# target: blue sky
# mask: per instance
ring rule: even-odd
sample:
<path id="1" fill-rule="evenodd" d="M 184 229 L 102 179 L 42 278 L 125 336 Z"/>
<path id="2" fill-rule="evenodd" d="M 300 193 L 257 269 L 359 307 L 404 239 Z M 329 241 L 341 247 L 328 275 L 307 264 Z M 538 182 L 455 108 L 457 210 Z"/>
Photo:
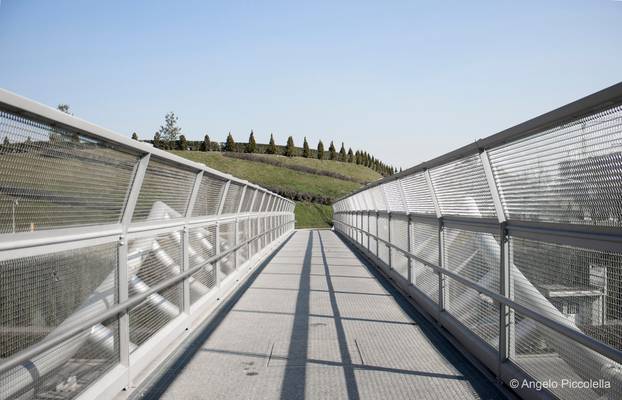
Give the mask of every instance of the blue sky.
<path id="1" fill-rule="evenodd" d="M 139 1 L 49 1 L 1 0 L 0 7 L 0 87 L 53 106 L 69 102 L 75 115 L 128 136 L 136 130 L 142 138 L 152 137 L 169 110 L 178 114 L 183 133 L 190 139 L 200 139 L 207 131 L 213 139 L 224 140 L 228 131 L 243 142 L 253 128 L 259 142 L 267 142 L 272 131 L 280 144 L 291 134 L 299 145 L 305 135 L 314 148 L 318 140 L 344 142 L 347 146 L 369 150 L 383 160 L 405 168 L 518 123 L 622 80 L 622 1 L 511 1 L 375 2 Z"/>

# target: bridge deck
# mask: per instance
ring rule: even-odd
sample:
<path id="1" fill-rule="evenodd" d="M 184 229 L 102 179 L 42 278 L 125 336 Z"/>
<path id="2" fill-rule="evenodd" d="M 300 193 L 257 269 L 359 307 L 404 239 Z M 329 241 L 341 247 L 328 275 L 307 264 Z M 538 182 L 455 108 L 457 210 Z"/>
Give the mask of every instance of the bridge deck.
<path id="1" fill-rule="evenodd" d="M 148 398 L 183 399 L 232 399 L 401 398 L 405 399 L 502 398 L 502 394 L 446 341 L 430 324 L 331 231 L 297 231 L 263 268 L 223 318 L 217 319 L 185 350 L 185 354 L 145 393 Z"/>

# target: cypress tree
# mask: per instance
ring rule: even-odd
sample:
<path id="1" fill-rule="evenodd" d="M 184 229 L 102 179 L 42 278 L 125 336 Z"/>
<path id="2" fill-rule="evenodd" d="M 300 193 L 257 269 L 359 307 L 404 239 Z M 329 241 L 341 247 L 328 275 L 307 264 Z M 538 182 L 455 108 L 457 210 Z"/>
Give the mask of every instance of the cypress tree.
<path id="1" fill-rule="evenodd" d="M 360 156 L 360 152 L 357 150 L 355 153 L 355 163 L 358 165 L 360 165 L 361 158 Z"/>
<path id="2" fill-rule="evenodd" d="M 329 148 L 329 156 L 330 160 L 336 160 L 337 157 L 336 152 L 336 150 L 333 141 L 331 141 Z"/>
<path id="3" fill-rule="evenodd" d="M 276 154 L 276 147 L 274 139 L 273 134 L 271 134 L 269 143 L 268 147 L 265 152 L 267 153 L 265 154 Z"/>
<path id="4" fill-rule="evenodd" d="M 159 132 L 156 132 L 154 136 L 153 142 L 153 146 L 158 149 L 162 148 L 162 144 L 161 135 Z"/>
<path id="5" fill-rule="evenodd" d="M 341 148 L 339 152 L 339 161 L 345 162 L 347 160 L 346 156 L 347 158 L 345 147 L 343 141 L 342 144 Z"/>
<path id="6" fill-rule="evenodd" d="M 287 140 L 287 144 L 284 153 L 285 156 L 292 157 L 295 155 L 295 148 L 293 138 L 292 136 L 289 136 Z"/>
<path id="7" fill-rule="evenodd" d="M 349 148 L 348 153 L 348 160 L 346 160 L 350 163 L 353 163 L 354 161 L 354 156 L 353 152 L 351 148 Z"/>
<path id="8" fill-rule="evenodd" d="M 179 149 L 184 151 L 188 149 L 187 139 L 186 139 L 185 135 L 181 134 L 179 138 Z"/>
<path id="9" fill-rule="evenodd" d="M 249 138 L 249 140 L 246 147 L 246 152 L 249 153 L 255 153 L 256 149 L 256 143 L 253 130 L 252 129 Z"/>
<path id="10" fill-rule="evenodd" d="M 138 136 L 136 132 L 133 132 L 132 137 L 133 140 L 137 140 L 137 141 L 139 140 Z"/>
<path id="11" fill-rule="evenodd" d="M 235 152 L 235 141 L 230 131 L 227 137 L 225 146 L 224 151 L 229 152 Z"/>
<path id="12" fill-rule="evenodd" d="M 310 151 L 306 136 L 304 137 L 303 148 L 303 154 L 302 154 L 304 158 L 309 158 L 310 156 Z"/>
<path id="13" fill-rule="evenodd" d="M 211 150 L 211 144 L 210 140 L 209 135 L 206 134 L 200 146 L 200 151 L 206 152 Z"/>
<path id="14" fill-rule="evenodd" d="M 319 160 L 323 160 L 324 158 L 324 146 L 322 141 L 320 140 L 317 147 L 317 152 L 318 152 L 317 156 Z"/>

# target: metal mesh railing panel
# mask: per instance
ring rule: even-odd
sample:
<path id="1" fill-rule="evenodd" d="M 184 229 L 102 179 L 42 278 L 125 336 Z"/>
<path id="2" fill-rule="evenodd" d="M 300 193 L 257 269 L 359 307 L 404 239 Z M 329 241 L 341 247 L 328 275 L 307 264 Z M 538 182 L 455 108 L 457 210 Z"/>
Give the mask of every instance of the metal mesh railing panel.
<path id="1" fill-rule="evenodd" d="M 168 163 L 151 158 L 149 161 L 136 206 L 133 215 L 132 222 L 138 222 L 148 220 L 153 221 L 158 220 L 178 218 L 185 216 L 186 211 L 191 192 L 193 188 L 196 176 L 196 172 L 191 171 L 175 167 Z"/>
<path id="2" fill-rule="evenodd" d="M 192 212 L 193 217 L 213 215 L 217 214 L 226 181 L 222 180 L 206 174 L 202 178 L 195 202 Z"/>
<path id="3" fill-rule="evenodd" d="M 412 274 L 415 287 L 425 294 L 431 300 L 436 303 L 438 303 L 439 291 L 439 276 L 433 269 L 418 261 L 414 260 L 412 262 Z"/>
<path id="4" fill-rule="evenodd" d="M 515 300 L 519 303 L 544 313 L 554 307 L 559 311 L 555 314 L 562 320 L 562 316 L 571 324 L 586 334 L 622 351 L 622 326 L 616 322 L 622 320 L 622 307 L 620 300 L 622 293 L 622 273 L 619 268 L 622 263 L 622 254 L 584 249 L 570 246 L 547 243 L 521 238 L 512 238 L 511 243 L 513 266 L 512 273 Z M 532 284 L 527 286 L 525 280 Z"/>
<path id="5" fill-rule="evenodd" d="M 182 263 L 181 256 L 181 232 L 177 231 L 129 241 L 128 262 L 128 277 L 130 292 L 130 296 L 144 292 L 156 285 L 180 273 Z M 129 311 L 130 341 L 137 345 L 141 345 L 179 314 L 182 300 L 181 284 L 177 284 L 150 296 L 140 304 Z"/>
<path id="6" fill-rule="evenodd" d="M 219 224 L 219 242 L 220 252 L 223 253 L 235 247 L 235 222 L 228 222 Z M 232 273 L 235 269 L 235 257 L 234 253 L 230 253 L 230 254 L 221 259 L 219 263 L 220 272 L 226 276 Z"/>
<path id="7" fill-rule="evenodd" d="M 463 284 L 449 277 L 445 277 L 448 288 L 447 293 L 447 303 L 445 306 L 448 312 L 478 336 L 494 348 L 498 348 L 499 324 L 499 308 L 490 298 Z"/>
<path id="8" fill-rule="evenodd" d="M 242 205 L 241 212 L 247 212 L 251 211 L 251 209 L 253 198 L 257 191 L 256 189 L 249 187 L 247 187 Z"/>
<path id="9" fill-rule="evenodd" d="M 398 181 L 392 181 L 380 186 L 384 191 L 388 204 L 387 204 L 389 211 L 397 211 L 406 212 L 406 206 L 403 199 L 400 185 Z M 361 209 L 366 209 L 366 207 L 362 207 Z"/>
<path id="10" fill-rule="evenodd" d="M 241 244 L 247 241 L 250 237 L 250 228 L 248 219 L 238 221 L 238 243 Z M 238 252 L 238 258 L 240 265 L 246 262 L 249 258 L 249 246 L 242 246 Z M 281 232 L 279 232 L 280 237 Z"/>
<path id="11" fill-rule="evenodd" d="M 459 275 L 464 277 L 481 286 L 499 293 L 500 261 L 500 248 L 498 236 L 488 233 L 476 232 L 452 228 L 444 228 L 445 250 L 445 264 L 443 267 Z"/>
<path id="12" fill-rule="evenodd" d="M 491 194 L 479 155 L 475 154 L 459 160 L 431 169 L 430 173 L 436 195 L 443 215 L 452 215 L 482 217 L 492 217 L 496 216 Z"/>
<path id="13" fill-rule="evenodd" d="M 407 212 L 427 214 L 435 214 L 435 209 L 431 194 L 423 172 L 419 172 L 401 179 L 401 184 L 404 190 Z"/>
<path id="14" fill-rule="evenodd" d="M 256 212 L 260 211 L 262 203 L 262 199 L 263 199 L 265 195 L 264 192 L 258 191 L 256 195 L 256 197 L 254 203 L 253 203 L 251 211 Z"/>
<path id="15" fill-rule="evenodd" d="M 234 183 L 230 183 L 224 202 L 222 210 L 222 214 L 234 213 L 237 212 L 240 203 L 243 187 L 242 185 Z"/>
<path id="16" fill-rule="evenodd" d="M 391 243 L 398 248 L 408 252 L 408 217 L 395 215 L 390 220 Z M 408 279 L 408 258 L 402 253 L 396 250 L 391 250 L 391 267 L 402 276 Z"/>
<path id="17" fill-rule="evenodd" d="M 424 260 L 434 265 L 439 266 L 439 238 L 438 225 L 437 221 L 432 221 L 431 223 L 418 221 L 419 220 L 413 219 L 411 226 L 411 253 Z"/>
<path id="18" fill-rule="evenodd" d="M 0 338 L 0 359 L 7 358 L 47 338 L 64 332 L 65 327 L 82 319 L 95 316 L 117 303 L 116 288 L 117 243 L 110 243 L 91 247 L 20 258 L 0 262 L 0 324 L 2 331 Z M 21 365 L 0 375 L 0 398 L 12 398 L 19 393 L 27 393 L 29 397 L 57 396 L 63 399 L 75 397 L 91 383 L 116 364 L 119 360 L 114 343 L 118 343 L 118 330 L 116 318 L 85 330 L 67 342 L 53 347 L 49 350 L 31 359 L 32 366 L 39 373 L 35 375 Z M 65 393 L 59 393 L 56 388 L 66 385 L 72 389 Z M 92 333 L 101 333 L 100 338 Z"/>
<path id="19" fill-rule="evenodd" d="M 499 187 L 500 195 L 509 219 L 545 221 L 621 227 L 622 223 L 622 184 L 622 107 L 618 106 L 604 112 L 544 131 L 536 135 L 490 150 L 490 157 Z"/>
<path id="20" fill-rule="evenodd" d="M 138 160 L 136 155 L 116 150 L 104 141 L 85 136 L 79 132 L 30 120 L 0 109 L 0 234 L 6 233 L 35 231 L 52 228 L 116 223 L 120 221 L 134 168 Z"/>
<path id="21" fill-rule="evenodd" d="M 533 377 L 533 382 L 556 382 L 556 386 L 547 389 L 559 398 L 576 400 L 593 399 L 612 399 L 622 398 L 622 382 L 611 371 L 619 371 L 622 366 L 610 360 L 550 329 L 540 323 L 516 313 L 516 321 L 515 354 L 511 354 L 511 360 Z M 596 382 L 602 387 L 577 387 L 576 383 Z"/>

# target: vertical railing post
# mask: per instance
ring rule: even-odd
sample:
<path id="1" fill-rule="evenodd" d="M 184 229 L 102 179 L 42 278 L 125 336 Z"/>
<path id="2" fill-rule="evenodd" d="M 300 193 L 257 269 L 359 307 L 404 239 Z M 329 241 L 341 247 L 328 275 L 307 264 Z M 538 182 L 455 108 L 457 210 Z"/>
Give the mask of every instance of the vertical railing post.
<path id="1" fill-rule="evenodd" d="M 493 173 L 492 167 L 489 156 L 486 150 L 480 151 L 480 158 L 491 195 L 495 209 L 499 224 L 500 254 L 499 267 L 499 292 L 502 296 L 512 299 L 513 295 L 511 288 L 511 264 L 510 243 L 506 225 L 507 221 L 499 193 L 499 189 Z M 515 346 L 513 340 L 512 328 L 514 323 L 514 319 L 513 310 L 504 304 L 499 304 L 499 341 L 498 345 L 499 351 L 497 377 L 500 380 L 500 372 L 502 364 L 512 357 L 514 352 Z"/>
<path id="2" fill-rule="evenodd" d="M 370 240 L 371 236 L 370 234 L 371 226 L 370 228 L 371 215 L 371 211 L 367 209 L 367 246 L 366 246 L 368 253 L 370 250 Z"/>
<path id="3" fill-rule="evenodd" d="M 387 234 L 388 242 L 390 244 L 392 243 L 391 238 L 391 222 L 392 216 L 390 211 L 388 212 L 387 223 L 388 230 Z M 393 250 L 391 245 L 387 245 L 388 255 L 388 261 L 389 269 L 393 269 L 392 255 L 393 251 L 391 250 Z"/>
<path id="4" fill-rule="evenodd" d="M 402 201 L 402 204 L 407 216 L 407 249 L 403 249 L 408 251 L 407 262 L 407 278 L 409 283 L 413 284 L 412 278 L 414 274 L 412 274 L 412 261 L 410 256 L 411 252 L 411 217 L 406 199 L 406 195 L 401 178 L 397 180 Z"/>
<path id="5" fill-rule="evenodd" d="M 244 185 L 242 191 L 239 203 L 236 212 L 234 231 L 234 246 L 237 247 L 239 243 L 239 238 L 238 240 L 239 232 L 239 215 L 241 211 L 244 200 L 245 194 L 248 186 Z M 239 250 L 236 250 L 234 254 L 234 269 L 238 270 L 237 269 L 239 265 Z"/>
<path id="6" fill-rule="evenodd" d="M 136 166 L 132 183 L 129 190 L 121 220 L 122 230 L 122 234 L 119 241 L 117 285 L 118 291 L 118 300 L 120 303 L 125 301 L 129 298 L 128 278 L 128 245 L 127 234 L 138 199 L 140 191 L 150 159 L 150 153 L 141 157 Z M 120 364 L 129 368 L 129 352 L 130 344 L 129 315 L 128 311 L 119 314 L 119 348 Z"/>
<path id="7" fill-rule="evenodd" d="M 220 216 L 224 208 L 225 203 L 228 192 L 231 182 L 231 180 L 228 180 L 225 185 L 221 196 L 221 200 L 218 208 L 217 215 Z M 220 220 L 216 220 L 215 239 L 216 255 L 219 255 L 221 253 L 220 248 Z M 220 287 L 221 282 L 222 278 L 220 270 L 221 260 L 219 259 L 215 262 L 216 280 L 217 287 Z"/>
<path id="8" fill-rule="evenodd" d="M 196 175 L 192 191 L 186 209 L 185 222 L 181 236 L 182 252 L 182 258 L 181 273 L 189 269 L 190 269 L 189 248 L 189 224 L 198 195 L 204 172 L 201 170 Z M 182 309 L 184 313 L 189 314 L 190 312 L 190 276 L 182 281 Z"/>
<path id="9" fill-rule="evenodd" d="M 408 251 L 407 264 L 408 282 L 413 285 L 416 285 L 415 279 L 415 275 L 413 272 L 413 266 L 412 259 L 410 255 L 413 249 L 411 243 L 412 239 L 411 234 L 412 236 L 412 217 L 409 212 L 407 215 L 407 253 Z"/>
<path id="10" fill-rule="evenodd" d="M 379 236 L 379 210 L 376 210 L 376 228 L 375 232 L 376 240 L 376 247 L 375 255 L 379 260 L 379 245 L 380 241 L 378 240 Z"/>
<path id="11" fill-rule="evenodd" d="M 252 212 L 257 196 L 258 190 L 254 190 L 253 195 L 249 208 L 249 213 Z M 251 219 L 249 216 L 247 219 L 247 230 L 248 228 L 247 236 L 247 240 L 251 238 L 252 234 L 251 225 Z M 249 240 L 246 245 L 247 249 L 247 253 L 249 260 L 251 257 L 251 243 Z"/>
<path id="12" fill-rule="evenodd" d="M 444 222 L 443 222 L 441 209 L 433 184 L 429 170 L 425 169 L 424 174 L 430 194 L 435 210 L 438 222 L 438 234 L 439 252 L 438 256 L 439 266 L 442 268 L 446 268 L 445 255 Z M 440 313 L 448 307 L 447 282 L 445 274 L 439 272 L 439 284 L 438 303 Z"/>

